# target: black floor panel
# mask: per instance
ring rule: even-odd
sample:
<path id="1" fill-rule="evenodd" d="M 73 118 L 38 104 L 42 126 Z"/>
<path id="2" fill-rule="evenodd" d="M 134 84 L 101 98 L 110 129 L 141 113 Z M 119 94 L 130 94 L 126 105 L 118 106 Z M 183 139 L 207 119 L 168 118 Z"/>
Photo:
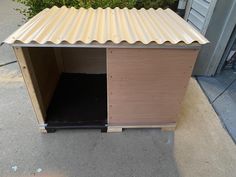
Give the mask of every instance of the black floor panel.
<path id="1" fill-rule="evenodd" d="M 57 88 L 55 92 L 50 105 L 47 112 L 47 120 L 48 128 L 100 128 L 104 127 L 107 122 L 107 92 L 106 75 L 104 74 L 94 75 L 96 74 L 72 74 L 64 73 L 61 77 Z"/>

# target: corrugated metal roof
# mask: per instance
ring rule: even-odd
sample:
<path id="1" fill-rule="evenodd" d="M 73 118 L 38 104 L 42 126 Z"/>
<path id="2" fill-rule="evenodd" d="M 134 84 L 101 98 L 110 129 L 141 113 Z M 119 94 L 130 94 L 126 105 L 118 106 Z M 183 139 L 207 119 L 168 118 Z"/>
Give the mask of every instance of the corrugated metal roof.
<path id="1" fill-rule="evenodd" d="M 113 9 L 109 8 L 104 9 L 100 8 L 96 9 L 87 9 L 81 8 L 79 9 L 63 7 L 59 8 L 54 6 L 50 9 L 45 9 L 22 26 L 8 38 L 4 42 L 9 44 L 20 43 L 27 44 L 31 43 L 46 44 L 59 44 L 63 43 L 72 44 L 80 43 L 89 44 L 93 42 L 96 42 L 100 44 L 104 44 L 110 42 L 117 44 L 126 42 L 130 44 L 134 44 L 140 42 L 144 44 L 149 44 L 154 42 L 158 44 L 170 43 L 172 44 L 183 43 L 188 44 L 195 43 L 204 44 L 208 42 L 208 40 L 170 9 L 165 10 L 161 9 L 156 10 L 152 9 L 147 10 L 143 9 L 139 10 L 135 9 L 126 9 L 128 8 L 121 9 L 117 8 Z"/>

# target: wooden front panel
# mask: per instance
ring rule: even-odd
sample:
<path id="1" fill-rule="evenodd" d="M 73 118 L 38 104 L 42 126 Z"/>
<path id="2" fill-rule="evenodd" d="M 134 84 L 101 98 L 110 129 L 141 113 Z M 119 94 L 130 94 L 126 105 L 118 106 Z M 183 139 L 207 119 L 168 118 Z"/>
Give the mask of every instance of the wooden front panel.
<path id="1" fill-rule="evenodd" d="M 189 49 L 107 49 L 107 56 L 108 90 L 108 121 L 109 125 L 118 125 L 122 126 L 129 125 L 156 125 L 174 123 L 177 121 L 177 117 L 186 88 L 199 50 Z"/>

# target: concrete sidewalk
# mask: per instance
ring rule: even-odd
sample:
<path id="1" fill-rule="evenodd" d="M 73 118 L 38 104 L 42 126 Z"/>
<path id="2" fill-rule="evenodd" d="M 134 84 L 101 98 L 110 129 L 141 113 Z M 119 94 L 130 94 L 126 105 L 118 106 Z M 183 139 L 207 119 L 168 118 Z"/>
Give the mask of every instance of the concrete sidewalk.
<path id="1" fill-rule="evenodd" d="M 223 70 L 220 74 L 215 76 L 216 77 L 198 77 L 199 84 L 200 84 L 205 93 L 209 99 L 210 102 L 216 111 L 223 124 L 231 136 L 235 143 L 236 141 L 236 89 L 236 73 L 232 70 Z"/>
<path id="2" fill-rule="evenodd" d="M 11 0 L 1 0 L 0 5 L 0 42 L 2 42 L 4 40 L 13 32 L 23 23 L 23 16 L 18 13 L 20 12 L 17 12 L 13 9 L 17 8 L 21 7 L 21 6 Z M 14 53 L 8 45 L 4 45 L 0 47 L 0 57 L 1 55 L 0 61 L 0 65 L 9 62 L 14 61 L 15 59 Z"/>

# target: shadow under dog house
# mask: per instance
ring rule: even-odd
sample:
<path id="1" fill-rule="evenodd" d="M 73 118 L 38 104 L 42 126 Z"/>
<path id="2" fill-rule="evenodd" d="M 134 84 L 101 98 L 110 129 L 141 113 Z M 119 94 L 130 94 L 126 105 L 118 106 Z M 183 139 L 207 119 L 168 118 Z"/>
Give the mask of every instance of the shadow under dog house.
<path id="1" fill-rule="evenodd" d="M 159 127 L 164 129 L 175 128 L 178 115 L 185 92 L 200 46 L 208 42 L 204 37 L 171 10 L 153 9 L 146 10 L 110 8 L 102 9 L 80 9 L 61 7 L 54 7 L 50 9 L 45 9 L 22 26 L 4 42 L 12 45 L 19 63 L 36 115 L 41 130 L 50 132 L 62 128 L 95 128 L 104 129 L 110 132 L 122 131 L 122 128 L 148 128 Z"/>

